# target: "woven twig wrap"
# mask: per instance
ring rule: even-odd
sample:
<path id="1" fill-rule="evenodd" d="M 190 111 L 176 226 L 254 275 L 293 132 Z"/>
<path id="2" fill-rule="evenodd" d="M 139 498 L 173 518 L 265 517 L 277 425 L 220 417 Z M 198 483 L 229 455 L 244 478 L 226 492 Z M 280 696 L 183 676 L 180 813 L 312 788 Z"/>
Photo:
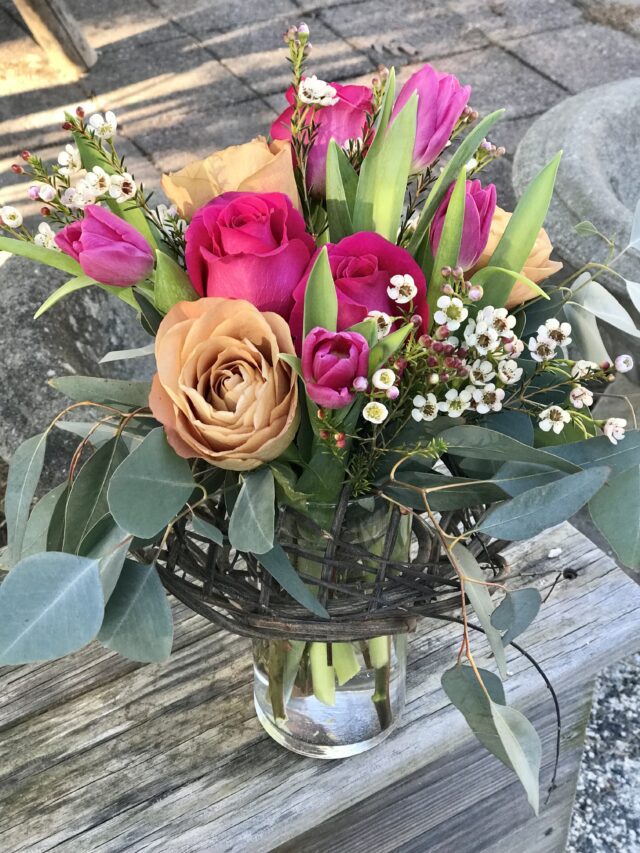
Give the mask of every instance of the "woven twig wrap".
<path id="1" fill-rule="evenodd" d="M 166 589 L 195 612 L 230 631 L 253 638 L 283 638 L 310 641 L 349 641 L 412 631 L 419 617 L 451 613 L 461 606 L 460 583 L 443 551 L 440 540 L 425 518 L 414 514 L 409 520 L 397 506 L 390 511 L 381 546 L 374 553 L 353 540 L 343 528 L 345 508 L 340 501 L 329 533 L 306 516 L 303 521 L 308 532 L 310 525 L 317 536 L 306 535 L 303 542 L 280 531 L 277 539 L 304 581 L 310 584 L 331 618 L 321 620 L 296 601 L 266 572 L 255 555 L 239 552 L 230 547 L 226 538 L 221 546 L 190 529 L 185 520 L 176 525 L 156 563 Z M 492 581 L 505 571 L 505 564 L 498 551 L 506 545 L 475 534 L 467 544 Z M 448 513 L 439 521 L 443 529 L 456 532 L 473 527 L 483 508 Z M 412 536 L 409 561 L 391 559 L 403 517 Z M 224 521 L 212 514 L 202 517 L 223 529 Z"/>

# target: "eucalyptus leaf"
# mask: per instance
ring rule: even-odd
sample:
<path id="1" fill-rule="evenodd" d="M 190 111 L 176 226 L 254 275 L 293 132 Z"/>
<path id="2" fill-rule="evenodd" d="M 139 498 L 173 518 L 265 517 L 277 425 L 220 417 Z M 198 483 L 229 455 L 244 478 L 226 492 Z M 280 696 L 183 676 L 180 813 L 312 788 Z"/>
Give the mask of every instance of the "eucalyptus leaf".
<path id="1" fill-rule="evenodd" d="M 498 630 L 503 632 L 502 640 L 505 647 L 528 628 L 538 614 L 542 601 L 539 591 L 533 587 L 529 587 L 508 592 L 502 601 L 493 612 L 491 618 L 492 625 Z"/>
<path id="2" fill-rule="evenodd" d="M 273 473 L 269 468 L 264 467 L 243 475 L 241 488 L 233 508 L 229 523 L 228 536 L 232 546 L 239 550 L 261 555 L 271 550 L 274 546 L 275 524 L 275 487 Z"/>
<path id="3" fill-rule="evenodd" d="M 154 566 L 126 560 L 116 586 L 106 607 L 102 626 L 97 637 L 106 647 L 118 652 L 126 658 L 137 661 L 155 663 L 166 661 L 170 656 L 173 640 L 173 619 L 167 596 Z"/>
<path id="4" fill-rule="evenodd" d="M 41 305 L 34 315 L 34 319 L 38 319 L 43 314 L 65 297 L 70 294 L 86 287 L 98 284 L 95 280 L 87 276 L 81 275 L 70 280 L 56 289 Z"/>
<path id="5" fill-rule="evenodd" d="M 598 235 L 600 233 L 595 225 L 591 221 L 585 220 L 577 223 L 574 227 L 575 232 L 582 236 L 589 236 Z"/>
<path id="6" fill-rule="evenodd" d="M 566 476 L 557 481 L 533 488 L 503 503 L 493 506 L 479 524 L 477 529 L 498 539 L 517 540 L 529 539 L 546 529 L 556 525 L 572 516 L 602 487 L 610 473 L 610 467 L 596 467 Z"/>
<path id="7" fill-rule="evenodd" d="M 286 553 L 280 545 L 276 543 L 268 552 L 258 555 L 257 559 L 269 574 L 297 601 L 315 615 L 321 618 L 328 619 L 329 615 L 310 589 L 302 580 L 290 562 Z"/>
<path id="8" fill-rule="evenodd" d="M 224 537 L 222 531 L 220 531 L 218 527 L 194 514 L 191 520 L 191 525 L 195 533 L 200 535 L 221 546 L 224 542 Z"/>
<path id="9" fill-rule="evenodd" d="M 156 251 L 156 265 L 154 275 L 154 288 L 153 292 L 155 305 L 160 312 L 165 314 L 179 301 L 194 301 L 199 297 L 185 271 L 168 255 L 160 251 Z"/>
<path id="10" fill-rule="evenodd" d="M 65 488 L 60 493 L 53 509 L 47 531 L 46 546 L 46 551 L 61 551 L 63 541 L 66 506 L 69 490 L 69 485 L 67 481 L 64 484 Z"/>
<path id="11" fill-rule="evenodd" d="M 524 787 L 529 803 L 537 816 L 539 812 L 539 776 L 542 750 L 539 737 L 533 726 L 521 712 L 508 706 L 491 702 L 491 713 L 496 730 L 509 759 L 509 763 Z"/>
<path id="12" fill-rule="evenodd" d="M 105 423 L 101 424 L 94 421 L 74 421 L 60 420 L 56 422 L 56 428 L 83 438 L 89 438 L 90 444 L 97 449 L 114 437 L 119 428 L 118 423 Z M 157 423 L 153 419 L 131 420 L 126 428 L 119 433 L 130 451 L 137 446 Z"/>
<path id="13" fill-rule="evenodd" d="M 337 294 L 328 258 L 327 248 L 323 247 L 319 253 L 310 272 L 305 291 L 304 304 L 304 336 L 308 335 L 313 328 L 320 327 L 334 332 L 337 326 L 338 306 Z"/>
<path id="14" fill-rule="evenodd" d="M 638 248 L 640 247 L 640 199 L 636 205 L 633 216 L 630 236 L 629 245 Z"/>
<path id="15" fill-rule="evenodd" d="M 593 314 L 596 319 L 605 322 L 619 330 L 634 337 L 640 337 L 640 331 L 636 327 L 632 317 L 611 292 L 597 282 L 588 280 L 583 284 L 579 278 L 572 287 L 572 298 L 583 308 Z"/>
<path id="16" fill-rule="evenodd" d="M 115 520 L 124 530 L 140 538 L 152 538 L 177 515 L 189 499 L 196 486 L 187 460 L 178 456 L 168 444 L 162 426 L 150 432 L 139 446 L 123 461 L 112 476 L 107 493 L 109 509 Z"/>
<path id="17" fill-rule="evenodd" d="M 117 404 L 136 409 L 148 407 L 148 399 L 150 391 L 150 383 L 141 381 L 109 379 L 97 377 L 72 375 L 56 377 L 48 382 L 51 386 L 75 401 L 99 404 Z"/>
<path id="18" fill-rule="evenodd" d="M 98 560 L 98 569 L 103 590 L 104 602 L 108 601 L 114 589 L 122 569 L 126 556 L 133 543 L 133 537 L 117 525 L 108 513 L 95 524 L 83 539 L 79 548 L 79 555 Z"/>
<path id="19" fill-rule="evenodd" d="M 41 476 L 45 456 L 47 435 L 46 431 L 24 441 L 17 449 L 9 464 L 5 497 L 5 512 L 7 531 L 9 565 L 14 565 L 20 560 L 24 538 L 32 501 Z"/>
<path id="20" fill-rule="evenodd" d="M 57 503 L 67 486 L 66 481 L 61 483 L 48 492 L 37 502 L 32 511 L 27 522 L 21 552 L 21 559 L 47 550 L 47 534 L 52 515 Z"/>
<path id="21" fill-rule="evenodd" d="M 465 577 L 464 591 L 472 606 L 485 633 L 495 658 L 498 669 L 502 678 L 507 677 L 506 660 L 501 636 L 491 623 L 491 615 L 494 609 L 494 605 L 486 584 L 486 576 L 472 553 L 462 544 L 458 543 L 452 547 L 452 553 Z"/>
<path id="22" fill-rule="evenodd" d="M 532 446 L 534 438 L 534 428 L 530 417 L 526 412 L 520 411 L 504 409 L 498 412 L 492 412 L 481 420 L 480 425 L 488 429 L 496 431 L 512 438 L 526 445 Z"/>
<path id="23" fill-rule="evenodd" d="M 101 358 L 98 363 L 102 364 L 117 361 L 135 359 L 152 355 L 154 354 L 155 344 L 152 343 L 141 347 L 114 351 L 110 351 Z"/>
<path id="24" fill-rule="evenodd" d="M 18 664 L 51 660 L 72 653 L 89 643 L 97 634 L 103 618 L 104 605 L 97 561 L 63 553 L 54 552 L 28 556 L 15 566 L 0 586 L 0 664 Z"/>
<path id="25" fill-rule="evenodd" d="M 5 251 L 15 255 L 27 258 L 41 264 L 50 266 L 75 276 L 82 276 L 82 270 L 78 262 L 68 255 L 62 252 L 40 246 L 30 241 L 13 238 L 0 235 L 0 251 Z"/>
<path id="26" fill-rule="evenodd" d="M 610 544 L 621 562 L 630 569 L 640 569 L 640 528 L 638 507 L 640 507 L 640 466 L 635 465 L 612 478 L 590 501 L 589 508 L 592 519 L 597 527 Z"/>
<path id="27" fill-rule="evenodd" d="M 623 441 L 613 445 L 607 437 L 603 435 L 588 439 L 556 446 L 549 448 L 549 452 L 584 468 L 605 465 L 610 468 L 614 476 L 640 464 L 640 430 L 628 430 Z"/>
<path id="28" fill-rule="evenodd" d="M 559 471 L 546 465 L 541 465 L 536 463 L 512 461 L 503 464 L 492 479 L 508 496 L 514 497 L 538 486 L 552 483 L 566 475 Z"/>
<path id="29" fill-rule="evenodd" d="M 640 283 L 628 280 L 625 281 L 628 294 L 636 310 L 640 312 Z"/>
<path id="30" fill-rule="evenodd" d="M 611 358 L 605 346 L 598 328 L 595 316 L 580 305 L 572 303 L 566 303 L 564 307 L 564 313 L 572 328 L 572 338 L 574 345 L 583 358 L 598 363 L 605 361 L 611 362 Z"/>

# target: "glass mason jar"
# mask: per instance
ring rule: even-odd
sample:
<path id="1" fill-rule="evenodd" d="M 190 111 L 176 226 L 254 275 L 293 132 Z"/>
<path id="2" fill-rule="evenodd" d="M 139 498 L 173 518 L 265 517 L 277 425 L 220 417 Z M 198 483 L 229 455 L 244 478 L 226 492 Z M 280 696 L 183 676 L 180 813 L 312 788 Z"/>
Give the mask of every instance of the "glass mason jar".
<path id="1" fill-rule="evenodd" d="M 406 633 L 349 642 L 310 642 L 282 639 L 254 640 L 254 700 L 258 718 L 269 735 L 284 747 L 303 755 L 320 758 L 341 758 L 360 753 L 378 744 L 393 730 L 404 707 L 407 648 Z M 382 555 L 393 507 L 381 498 L 367 498 L 349 503 L 339 540 L 361 546 L 363 553 Z M 318 523 L 307 523 L 303 515 L 285 510 L 281 514 L 279 533 L 281 542 L 296 543 L 301 552 L 322 555 L 325 544 L 319 543 Z M 391 558 L 398 561 L 408 561 L 411 533 L 410 516 L 401 516 Z M 356 557 L 349 551 L 351 563 L 348 570 L 349 581 L 360 576 L 371 581 L 375 576 L 376 562 Z M 321 562 L 290 554 L 293 565 L 307 575 L 320 576 Z M 327 509 L 318 505 L 309 508 L 309 517 L 330 527 Z M 331 580 L 338 583 L 345 580 L 345 573 L 338 569 Z M 339 544 L 335 557 L 340 561 Z"/>

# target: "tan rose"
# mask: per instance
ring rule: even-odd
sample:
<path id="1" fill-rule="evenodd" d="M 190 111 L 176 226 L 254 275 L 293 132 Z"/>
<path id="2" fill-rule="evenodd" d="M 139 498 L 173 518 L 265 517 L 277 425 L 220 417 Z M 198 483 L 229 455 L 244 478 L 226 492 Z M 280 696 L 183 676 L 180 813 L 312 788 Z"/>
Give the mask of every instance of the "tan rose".
<path id="1" fill-rule="evenodd" d="M 288 325 L 278 314 L 260 312 L 247 301 L 212 297 L 192 302 L 179 302 L 171 309 L 159 326 L 155 346 L 157 372 L 154 377 L 149 402 L 153 414 L 164 426 L 169 443 L 181 457 L 200 457 L 221 468 L 240 471 L 253 469 L 279 456 L 292 441 L 298 424 L 298 395 L 296 373 L 278 356 L 281 352 L 294 354 L 294 349 Z"/>
<path id="2" fill-rule="evenodd" d="M 535 283 L 539 283 L 559 271 L 563 263 L 549 259 L 553 247 L 545 230 L 541 228 L 531 251 L 522 270 L 523 275 Z M 479 269 L 489 265 L 490 259 L 507 226 L 512 214 L 496 206 L 491 226 L 488 242 L 479 260 L 470 272 L 471 274 Z M 536 293 L 523 281 L 516 281 L 505 307 L 510 309 L 535 297 Z M 490 284 L 487 284 L 486 289 L 490 292 Z"/>
<path id="3" fill-rule="evenodd" d="M 210 155 L 204 159 L 190 163 L 180 171 L 162 176 L 161 185 L 167 196 L 177 207 L 182 217 L 190 221 L 195 211 L 215 197 L 228 191 L 281 192 L 288 195 L 296 209 L 301 210 L 293 169 L 290 146 L 287 141 L 274 141 L 269 145 L 264 137 L 260 136 L 245 144 L 232 146 Z"/>

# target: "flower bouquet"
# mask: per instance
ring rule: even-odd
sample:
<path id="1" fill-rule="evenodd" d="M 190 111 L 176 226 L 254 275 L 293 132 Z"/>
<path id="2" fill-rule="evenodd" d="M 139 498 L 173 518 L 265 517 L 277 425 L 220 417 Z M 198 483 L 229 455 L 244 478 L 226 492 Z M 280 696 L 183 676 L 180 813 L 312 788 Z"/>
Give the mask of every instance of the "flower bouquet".
<path id="1" fill-rule="evenodd" d="M 152 341 L 145 348 L 110 353 L 103 361 L 155 356 L 153 383 L 72 375 L 50 381 L 72 401 L 46 430 L 20 445 L 10 465 L 6 499 L 9 571 L 0 588 L 0 664 L 53 660 L 95 640 L 137 661 L 163 661 L 172 649 L 171 613 L 163 587 L 211 621 L 254 640 L 256 713 L 278 742 L 307 756 L 342 757 L 371 747 L 391 732 L 403 706 L 407 634 L 422 615 L 460 624 L 460 651 L 442 678 L 443 688 L 487 747 L 520 777 L 533 808 L 538 809 L 539 736 L 523 715 L 506 704 L 501 678 L 475 663 L 469 626 L 485 632 L 500 677 L 506 676 L 505 648 L 532 623 L 541 602 L 536 589 L 509 591 L 501 552 L 508 541 L 531 538 L 588 504 L 595 522 L 624 562 L 636 566 L 640 433 L 620 418 L 598 419 L 590 411 L 595 397 L 632 359 L 605 353 L 596 320 L 636 329 L 629 315 L 591 275 L 602 263 L 540 288 L 559 269 L 543 226 L 560 156 L 536 176 L 512 214 L 497 207 L 496 188 L 479 177 L 505 152 L 486 138 L 503 111 L 481 117 L 469 106 L 470 88 L 425 64 L 398 91 L 393 70 L 382 69 L 369 86 L 330 84 L 304 73 L 310 47 L 305 24 L 285 33 L 292 73 L 286 108 L 271 126 L 270 136 L 228 148 L 161 179 L 172 206 L 154 206 L 116 151 L 117 123 L 114 113 L 65 116 L 71 139 L 52 168 L 27 151 L 13 170 L 29 179 L 29 197 L 42 200 L 44 219 L 32 235 L 15 208 L 2 207 L 0 248 L 64 271 L 72 277 L 48 297 L 38 315 L 81 288 L 98 287 L 129 304 Z M 56 426 L 81 436 L 66 479 L 33 505 L 50 432 Z"/>

